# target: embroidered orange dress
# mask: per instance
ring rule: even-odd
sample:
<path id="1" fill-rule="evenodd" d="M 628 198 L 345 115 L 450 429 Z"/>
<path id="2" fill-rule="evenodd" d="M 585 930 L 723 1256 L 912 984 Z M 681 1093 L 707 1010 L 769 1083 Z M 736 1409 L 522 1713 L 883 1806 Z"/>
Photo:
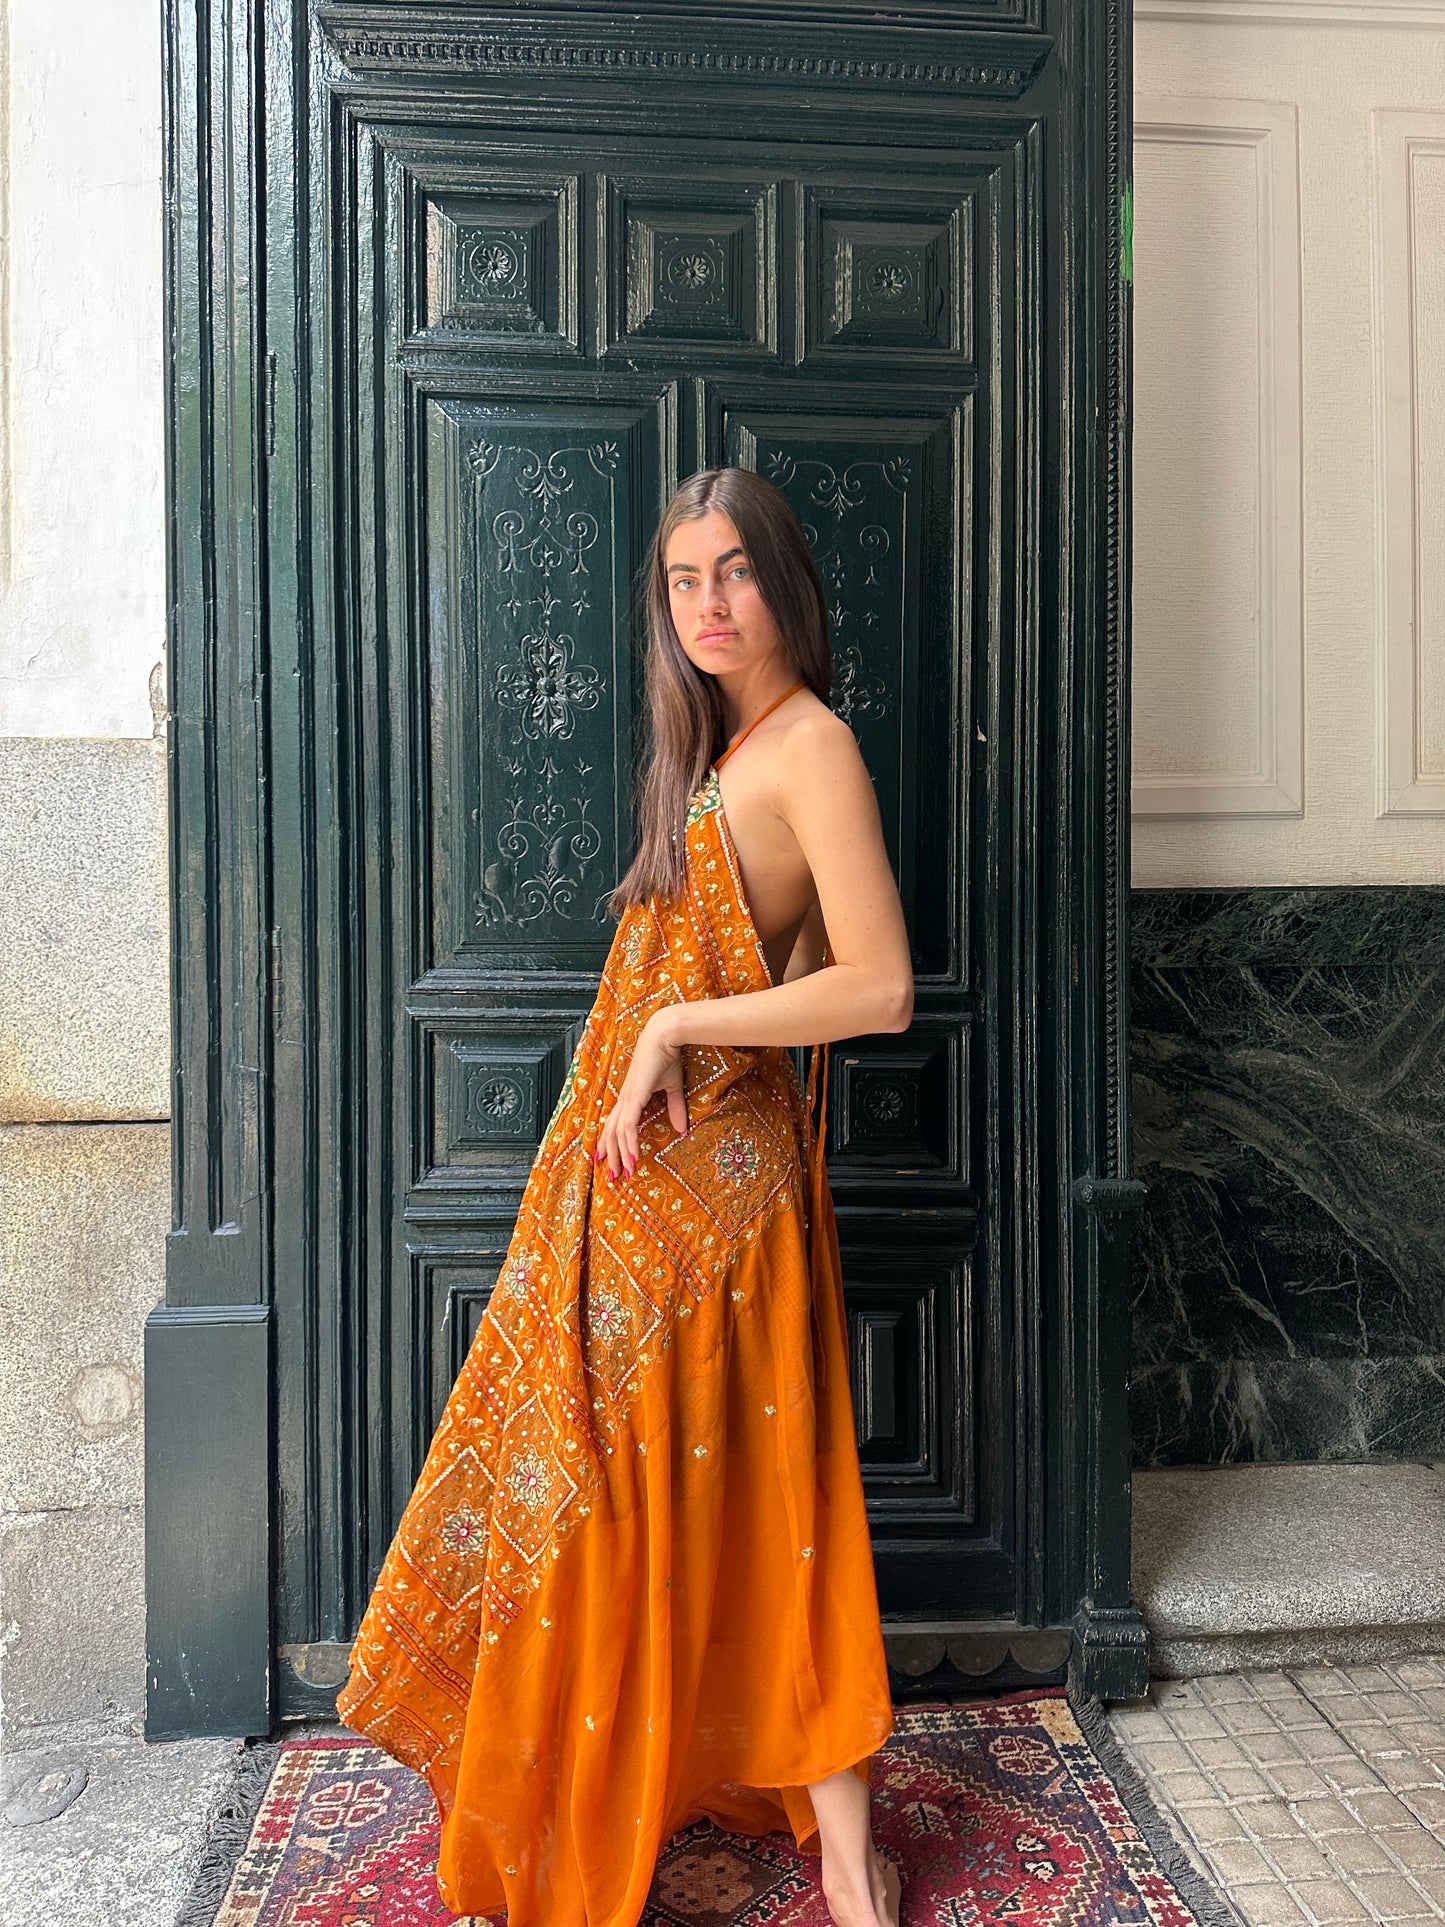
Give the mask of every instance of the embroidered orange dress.
<path id="1" fill-rule="evenodd" d="M 784 1047 L 685 1046 L 688 1132 L 677 1133 L 657 1092 L 641 1118 L 641 1154 L 631 1179 L 612 1181 L 592 1154 L 647 1017 L 664 1004 L 767 989 L 773 981 L 745 897 L 716 773 L 732 744 L 688 803 L 684 895 L 628 907 L 617 925 L 593 1008 L 527 1181 L 509 1251 L 364 1613 L 336 1710 L 344 1723 L 426 1777 L 441 1816 L 438 1893 L 455 1913 L 507 1913 L 508 1927 L 635 1927 L 660 1850 L 676 1828 L 705 1815 L 745 1833 L 788 1827 L 802 1848 L 818 1844 L 807 1784 L 850 1766 L 864 1778 L 893 1718 L 852 1412 L 836 1224 L 822 1153 L 828 1048 L 813 1047 L 806 1095 Z"/>

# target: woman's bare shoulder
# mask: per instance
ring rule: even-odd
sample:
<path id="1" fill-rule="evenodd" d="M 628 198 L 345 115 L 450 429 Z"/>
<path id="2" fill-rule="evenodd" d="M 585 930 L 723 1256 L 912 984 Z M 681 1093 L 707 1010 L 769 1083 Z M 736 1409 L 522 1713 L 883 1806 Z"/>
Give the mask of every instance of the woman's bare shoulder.
<path id="1" fill-rule="evenodd" d="M 848 723 L 814 696 L 806 705 L 801 704 L 771 745 L 770 764 L 781 789 L 793 792 L 802 787 L 830 787 L 868 777 L 858 741 Z"/>
<path id="2" fill-rule="evenodd" d="M 795 713 L 786 719 L 785 726 L 777 735 L 775 747 L 781 756 L 784 752 L 790 758 L 801 756 L 817 768 L 834 769 L 861 764 L 861 751 L 850 724 L 809 691 L 809 701 L 798 705 Z"/>

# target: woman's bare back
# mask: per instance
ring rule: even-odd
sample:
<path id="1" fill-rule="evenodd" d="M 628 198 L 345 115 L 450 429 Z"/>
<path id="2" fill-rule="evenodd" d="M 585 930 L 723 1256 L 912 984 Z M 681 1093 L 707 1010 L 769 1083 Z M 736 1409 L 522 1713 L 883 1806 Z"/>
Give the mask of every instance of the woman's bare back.
<path id="1" fill-rule="evenodd" d="M 805 688 L 793 694 L 749 733 L 717 773 L 724 811 L 756 929 L 775 984 L 822 967 L 825 930 L 816 884 L 795 834 L 779 810 L 789 784 L 806 780 L 808 735 L 821 718 L 838 721 L 813 692 Z"/>

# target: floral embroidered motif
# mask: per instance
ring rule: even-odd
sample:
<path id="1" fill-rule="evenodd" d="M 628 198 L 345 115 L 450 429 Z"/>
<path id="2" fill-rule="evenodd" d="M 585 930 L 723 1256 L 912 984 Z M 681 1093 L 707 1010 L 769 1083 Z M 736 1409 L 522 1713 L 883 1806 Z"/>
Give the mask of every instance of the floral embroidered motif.
<path id="1" fill-rule="evenodd" d="M 485 1529 L 485 1515 L 462 1503 L 443 1514 L 440 1535 L 447 1550 L 459 1555 L 469 1552 L 481 1543 Z"/>
<path id="2" fill-rule="evenodd" d="M 758 1148 L 755 1138 L 734 1134 L 721 1140 L 714 1153 L 716 1170 L 720 1180 L 738 1185 L 748 1182 L 756 1176 L 758 1168 Z"/>
<path id="3" fill-rule="evenodd" d="M 627 1311 L 619 1294 L 614 1291 L 600 1291 L 589 1302 L 590 1331 L 603 1345 L 609 1349 L 629 1333 L 631 1323 Z"/>
<path id="4" fill-rule="evenodd" d="M 519 1500 L 530 1509 L 535 1511 L 545 1506 L 552 1484 L 551 1470 L 544 1461 L 532 1454 L 519 1460 L 512 1469 L 509 1480 L 511 1488 Z"/>
<path id="5" fill-rule="evenodd" d="M 639 967 L 647 939 L 648 932 L 640 916 L 635 916 L 630 927 L 621 942 L 620 949 L 623 960 L 631 971 Z"/>
<path id="6" fill-rule="evenodd" d="M 576 1082 L 583 1046 L 579 1044 L 573 1055 L 560 1092 L 542 1139 L 544 1145 L 558 1121 L 568 1109 Z M 541 1157 L 541 1145 L 536 1156 Z"/>
<path id="7" fill-rule="evenodd" d="M 498 1277 L 497 1290 L 507 1298 L 518 1301 L 524 1300 L 534 1275 L 534 1261 L 528 1252 L 518 1252 L 508 1259 Z"/>
<path id="8" fill-rule="evenodd" d="M 718 776 L 715 768 L 710 770 L 702 783 L 689 799 L 686 814 L 686 824 L 690 828 L 704 817 L 718 810 L 722 801 Z"/>

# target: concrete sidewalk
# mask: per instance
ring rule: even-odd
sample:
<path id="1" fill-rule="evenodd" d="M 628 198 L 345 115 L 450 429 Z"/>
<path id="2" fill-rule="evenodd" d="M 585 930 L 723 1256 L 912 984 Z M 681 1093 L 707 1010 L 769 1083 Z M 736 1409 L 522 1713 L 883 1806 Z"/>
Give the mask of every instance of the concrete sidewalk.
<path id="1" fill-rule="evenodd" d="M 65 1923 L 65 1927 L 172 1927 L 202 1854 L 208 1817 L 226 1788 L 241 1743 L 231 1738 L 147 1743 L 140 1735 L 121 1734 L 70 1740 L 51 1738 L 45 1745 L 6 1752 L 1 1806 L 34 1774 L 80 1767 L 88 1774 L 86 1785 L 56 1818 L 17 1827 L 0 1819 L 0 1927 L 41 1927 L 41 1923 Z"/>

